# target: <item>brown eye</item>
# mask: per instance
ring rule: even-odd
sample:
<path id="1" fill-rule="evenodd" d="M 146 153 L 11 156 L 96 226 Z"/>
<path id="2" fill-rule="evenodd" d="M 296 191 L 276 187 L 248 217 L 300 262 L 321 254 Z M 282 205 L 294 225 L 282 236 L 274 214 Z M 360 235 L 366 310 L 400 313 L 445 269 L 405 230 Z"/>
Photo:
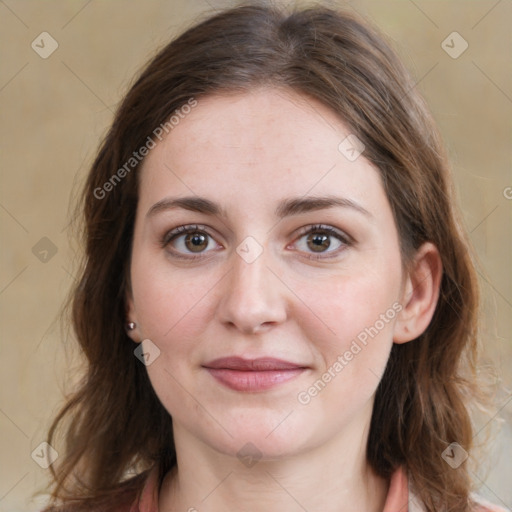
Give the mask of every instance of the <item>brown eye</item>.
<path id="1" fill-rule="evenodd" d="M 305 253 L 312 259 L 325 259 L 338 256 L 338 254 L 352 244 L 352 240 L 350 236 L 341 231 L 327 225 L 317 225 L 308 227 L 302 230 L 301 234 L 294 244 L 298 250 Z"/>
<path id="2" fill-rule="evenodd" d="M 171 231 L 164 235 L 161 241 L 162 248 L 166 248 L 171 255 L 180 258 L 187 258 L 191 259 L 204 256 L 213 249 L 218 246 L 212 236 L 206 232 L 206 228 L 196 225 L 189 226 L 181 226 Z"/>
<path id="3" fill-rule="evenodd" d="M 187 234 L 184 241 L 186 248 L 193 252 L 200 252 L 205 249 L 208 245 L 208 240 L 207 235 L 198 232 L 196 233 Z"/>
<path id="4" fill-rule="evenodd" d="M 331 244 L 329 235 L 316 233 L 310 233 L 307 238 L 307 244 L 310 249 L 315 252 L 322 252 L 328 249 Z"/>

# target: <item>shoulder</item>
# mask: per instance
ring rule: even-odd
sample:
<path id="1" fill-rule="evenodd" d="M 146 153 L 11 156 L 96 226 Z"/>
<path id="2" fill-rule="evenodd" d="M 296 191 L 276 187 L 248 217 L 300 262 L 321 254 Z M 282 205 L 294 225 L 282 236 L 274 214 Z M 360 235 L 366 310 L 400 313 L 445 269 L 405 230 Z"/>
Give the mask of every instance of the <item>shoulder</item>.
<path id="1" fill-rule="evenodd" d="M 511 512 L 510 509 L 504 508 L 488 501 L 476 494 L 471 494 L 472 501 L 477 505 L 476 512 Z"/>
<path id="2" fill-rule="evenodd" d="M 406 470 L 403 470 L 404 475 L 400 474 L 401 478 L 402 476 L 401 484 L 407 488 L 408 492 L 408 502 L 406 510 L 409 512 L 425 512 L 424 506 L 416 495 L 410 483 Z M 471 493 L 470 498 L 471 501 L 474 506 L 474 512 L 512 512 L 511 510 L 492 503 L 475 493 Z"/>
<path id="3" fill-rule="evenodd" d="M 148 512 L 158 512 L 157 502 L 159 474 L 157 467 L 153 467 L 123 482 L 107 496 L 105 496 L 92 502 L 74 503 L 63 503 L 49 506 L 39 512 Z"/>
<path id="4" fill-rule="evenodd" d="M 158 512 L 158 498 L 160 483 L 160 471 L 158 465 L 156 465 L 151 469 L 144 473 L 144 480 L 137 495 L 130 500 L 127 506 L 114 512 Z"/>

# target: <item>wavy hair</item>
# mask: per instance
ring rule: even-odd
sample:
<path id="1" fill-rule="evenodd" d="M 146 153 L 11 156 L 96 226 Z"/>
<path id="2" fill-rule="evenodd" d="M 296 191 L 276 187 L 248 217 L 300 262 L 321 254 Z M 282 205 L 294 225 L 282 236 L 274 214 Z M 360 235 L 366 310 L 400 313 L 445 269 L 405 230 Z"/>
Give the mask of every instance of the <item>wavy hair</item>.
<path id="1" fill-rule="evenodd" d="M 134 346 L 124 329 L 131 245 L 138 198 L 139 161 L 124 170 L 121 180 L 112 180 L 155 131 L 187 102 L 220 92 L 245 92 L 259 86 L 284 87 L 318 100 L 334 112 L 366 146 L 365 157 L 378 168 L 398 229 L 403 264 L 407 266 L 419 246 L 426 241 L 436 244 L 444 266 L 439 299 L 431 324 L 419 338 L 406 344 L 394 345 L 384 374 L 376 392 L 366 457 L 377 474 L 388 478 L 399 465 L 406 468 L 414 490 L 427 511 L 471 511 L 469 471 L 464 464 L 454 471 L 440 455 L 453 440 L 469 451 L 473 435 L 468 406 L 476 396 L 477 320 L 478 294 L 476 276 L 466 237 L 456 210 L 449 166 L 437 128 L 410 75 L 384 37 L 364 20 L 351 13 L 321 5 L 290 9 L 258 3 L 244 3 L 201 19 L 159 51 L 138 76 L 121 103 L 90 170 L 79 205 L 83 222 L 84 261 L 70 303 L 72 326 L 86 362 L 85 375 L 52 424 L 47 441 L 53 445 L 62 432 L 64 444 L 59 458 L 52 466 L 53 483 L 50 510 L 115 510 L 122 498 L 137 495 L 148 469 L 157 464 L 162 476 L 176 464 L 171 418 L 155 395 L 144 366 L 133 355 Z"/>

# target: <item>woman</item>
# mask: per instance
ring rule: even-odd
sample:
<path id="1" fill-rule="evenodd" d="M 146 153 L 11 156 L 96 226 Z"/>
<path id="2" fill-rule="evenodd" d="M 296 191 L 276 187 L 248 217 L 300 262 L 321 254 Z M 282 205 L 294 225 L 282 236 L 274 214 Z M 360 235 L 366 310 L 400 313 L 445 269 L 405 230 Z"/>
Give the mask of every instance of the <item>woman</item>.
<path id="1" fill-rule="evenodd" d="M 93 510 L 130 512 L 248 510 L 384 511 L 413 510 L 438 511 L 501 510 L 472 496 L 467 458 L 473 435 L 468 410 L 475 377 L 477 293 L 475 273 L 454 208 L 448 166 L 436 128 L 409 75 L 380 35 L 354 16 L 323 7 L 296 10 L 290 14 L 279 8 L 248 4 L 224 11 L 192 27 L 158 53 L 128 92 L 92 167 L 83 195 L 86 256 L 81 277 L 72 299 L 73 325 L 89 366 L 82 385 L 55 420 L 47 441 L 51 443 L 64 423 L 66 448 L 52 468 L 55 480 L 51 510 Z"/>

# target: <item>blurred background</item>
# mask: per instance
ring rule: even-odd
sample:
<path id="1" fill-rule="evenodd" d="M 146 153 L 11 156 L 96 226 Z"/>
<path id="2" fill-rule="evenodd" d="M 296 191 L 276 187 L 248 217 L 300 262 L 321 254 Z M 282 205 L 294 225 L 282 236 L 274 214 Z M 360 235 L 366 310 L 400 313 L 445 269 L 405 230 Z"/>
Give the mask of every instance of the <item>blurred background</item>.
<path id="1" fill-rule="evenodd" d="M 2 352 L 0 364 L 0 512 L 39 511 L 46 501 L 32 495 L 46 484 L 49 471 L 39 457 L 48 426 L 76 375 L 73 341 L 59 326 L 58 314 L 75 277 L 76 267 L 69 225 L 73 202 L 119 102 L 138 69 L 164 44 L 205 15 L 236 3 L 216 0 L 82 1 L 40 1 L 0 0 L 0 63 L 1 154 L 0 227 L 2 240 L 0 283 L 0 317 Z M 510 58 L 512 47 L 512 2 L 508 0 L 387 0 L 329 2 L 359 12 L 381 28 L 411 70 L 440 127 L 451 157 L 457 192 L 464 221 L 477 254 L 482 292 L 482 341 L 485 364 L 494 365 L 496 377 L 502 388 L 496 395 L 498 415 L 475 416 L 475 442 L 480 442 L 487 431 L 494 435 L 483 463 L 474 475 L 480 493 L 502 506 L 512 507 L 512 336 L 512 174 L 511 170 L 512 68 Z"/>

